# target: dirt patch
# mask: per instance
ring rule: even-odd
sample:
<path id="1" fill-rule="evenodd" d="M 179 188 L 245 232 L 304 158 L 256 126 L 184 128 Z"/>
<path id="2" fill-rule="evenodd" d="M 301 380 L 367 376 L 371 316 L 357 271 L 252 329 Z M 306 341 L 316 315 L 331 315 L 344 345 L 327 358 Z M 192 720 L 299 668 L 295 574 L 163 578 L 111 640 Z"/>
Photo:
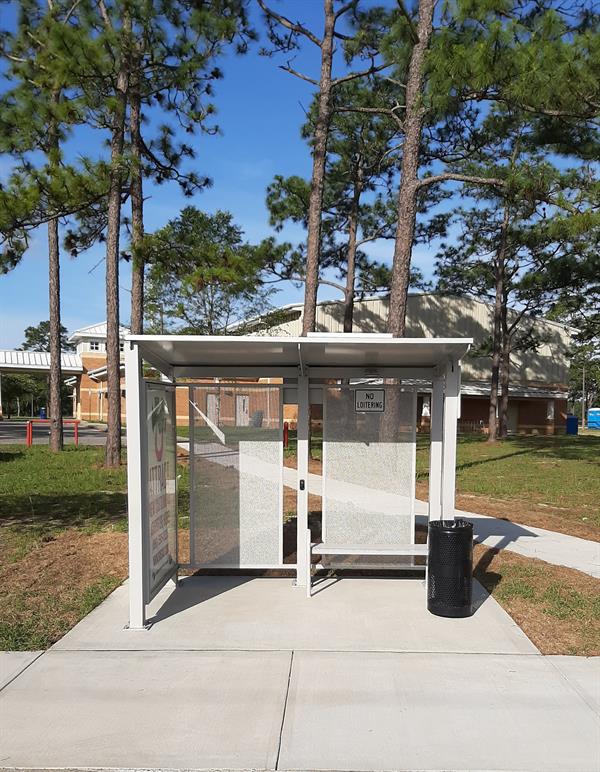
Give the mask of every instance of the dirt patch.
<path id="1" fill-rule="evenodd" d="M 518 499 L 511 500 L 497 499 L 479 495 L 458 493 L 456 497 L 456 505 L 458 509 L 490 516 L 524 525 L 541 528 L 594 541 L 600 542 L 600 534 L 596 526 L 571 520 L 566 520 L 561 514 L 561 510 L 547 505 L 537 505 Z M 417 482 L 416 490 L 417 498 L 428 501 L 428 485 L 423 482 Z"/>
<path id="2" fill-rule="evenodd" d="M 127 534 L 115 531 L 104 531 L 91 534 L 71 529 L 43 542 L 20 560 L 0 568 L 0 581 L 3 590 L 0 599 L 0 643 L 3 649 L 45 648 L 55 642 L 127 577 Z"/>
<path id="3" fill-rule="evenodd" d="M 318 475 L 322 475 L 322 460 L 318 459 L 310 458 L 309 461 L 309 473 Z M 284 457 L 284 466 L 293 469 L 297 469 L 297 460 L 296 456 L 291 456 L 289 457 Z"/>
<path id="4" fill-rule="evenodd" d="M 503 607 L 543 654 L 590 656 L 600 656 L 600 581 L 579 571 L 549 564 L 544 561 L 523 557 L 505 550 L 499 551 L 476 544 L 474 552 L 474 575 Z"/>

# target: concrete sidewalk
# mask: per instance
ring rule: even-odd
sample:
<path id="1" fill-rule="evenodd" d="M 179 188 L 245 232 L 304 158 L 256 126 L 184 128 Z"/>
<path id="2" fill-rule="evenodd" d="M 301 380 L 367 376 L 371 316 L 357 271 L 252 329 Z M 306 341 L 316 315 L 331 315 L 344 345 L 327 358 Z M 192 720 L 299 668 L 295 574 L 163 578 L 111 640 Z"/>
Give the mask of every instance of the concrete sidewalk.
<path id="1" fill-rule="evenodd" d="M 122 630 L 127 614 L 126 586 L 120 588 L 49 651 L 38 657 L 21 657 L 22 672 L 0 692 L 0 767 L 17 768 L 345 770 L 510 770 L 528 772 L 597 772 L 600 760 L 600 698 L 593 684 L 600 684 L 600 660 L 565 657 L 543 657 L 495 601 L 478 588 L 476 614 L 466 620 L 446 620 L 429 615 L 424 606 L 424 592 L 421 580 L 360 578 L 324 584 L 312 599 L 286 579 L 252 579 L 241 577 L 190 577 L 176 591 L 166 587 L 153 604 L 154 624 L 148 631 Z"/>

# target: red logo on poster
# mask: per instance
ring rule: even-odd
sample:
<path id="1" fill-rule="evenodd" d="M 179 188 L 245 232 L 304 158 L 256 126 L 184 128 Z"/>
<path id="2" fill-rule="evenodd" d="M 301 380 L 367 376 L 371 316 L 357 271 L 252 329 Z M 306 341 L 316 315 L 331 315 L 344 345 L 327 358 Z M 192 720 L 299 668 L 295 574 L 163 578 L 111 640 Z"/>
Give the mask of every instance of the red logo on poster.
<path id="1" fill-rule="evenodd" d="M 158 462 L 161 462 L 164 449 L 164 442 L 166 426 L 166 412 L 164 400 L 155 397 L 155 403 L 152 415 L 152 420 L 154 439 L 154 445 L 155 455 Z"/>

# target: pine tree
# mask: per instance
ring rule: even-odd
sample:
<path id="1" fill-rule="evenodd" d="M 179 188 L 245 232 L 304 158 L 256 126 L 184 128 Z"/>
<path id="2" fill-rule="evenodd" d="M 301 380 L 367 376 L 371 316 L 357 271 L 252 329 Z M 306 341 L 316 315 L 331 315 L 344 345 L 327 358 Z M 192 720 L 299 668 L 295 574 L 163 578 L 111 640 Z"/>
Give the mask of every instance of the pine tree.
<path id="1" fill-rule="evenodd" d="M 588 128 L 598 112 L 600 72 L 598 53 L 600 47 L 598 18 L 590 8 L 574 8 L 570 13 L 558 2 L 518 4 L 509 10 L 504 2 L 474 3 L 457 0 L 444 5 L 434 27 L 434 0 L 419 0 L 413 14 L 400 3 L 405 25 L 396 27 L 393 34 L 382 39 L 382 56 L 393 66 L 392 77 L 397 86 L 396 94 L 379 110 L 400 126 L 404 136 L 398 198 L 398 215 L 392 274 L 388 331 L 397 337 L 404 334 L 407 295 L 412 249 L 420 200 L 427 188 L 449 182 L 483 185 L 498 189 L 506 183 L 484 169 L 479 177 L 455 170 L 456 159 L 466 159 L 480 146 L 479 133 L 480 122 L 492 105 L 499 104 L 545 117 L 552 127 L 560 120 Z M 358 14 L 355 23 L 358 30 L 362 24 L 364 15 Z"/>
<path id="2" fill-rule="evenodd" d="M 81 30 L 74 17 L 78 3 L 49 1 L 47 5 L 34 0 L 21 2 L 16 31 L 1 36 L 1 53 L 7 64 L 6 77 L 11 86 L 2 96 L 0 127 L 0 150 L 11 153 L 14 166 L 7 185 L 1 191 L 0 227 L 5 247 L 2 263 L 4 271 L 14 267 L 27 249 L 29 231 L 45 222 L 47 229 L 49 268 L 50 361 L 49 392 L 50 444 L 51 450 L 58 451 L 63 447 L 61 397 L 60 266 L 59 229 L 60 219 L 96 199 L 101 175 L 94 179 L 90 176 L 91 166 L 86 160 L 78 170 L 64 163 L 61 146 L 72 127 L 82 120 L 80 95 L 73 88 L 73 45 L 82 42 Z M 30 154 L 40 150 L 45 160 L 40 168 L 33 166 Z"/>
<path id="3" fill-rule="evenodd" d="M 220 211 L 210 216 L 191 206 L 183 209 L 180 215 L 146 239 L 149 312 L 151 328 L 162 334 L 169 332 L 196 334 L 227 334 L 230 326 L 242 319 L 261 315 L 270 309 L 269 298 L 273 290 L 265 281 L 265 269 L 272 257 L 264 245 L 256 247 L 244 242 L 242 230 L 234 223 L 232 213 Z"/>
<path id="4" fill-rule="evenodd" d="M 249 23 L 246 8 L 248 0 L 211 0 L 200 7 L 189 0 L 173 0 L 168 3 L 155 4 L 137 3 L 132 6 L 133 48 L 130 65 L 129 112 L 131 232 L 130 242 L 132 273 L 131 331 L 135 334 L 143 332 L 144 234 L 143 199 L 143 178 L 150 178 L 159 184 L 172 180 L 179 184 L 185 195 L 189 196 L 209 185 L 211 180 L 187 168 L 182 171 L 182 162 L 194 160 L 196 151 L 189 141 L 176 142 L 174 127 L 163 121 L 157 136 L 150 136 L 145 126 L 143 110 L 158 108 L 189 136 L 218 133 L 218 126 L 214 124 L 213 83 L 223 76 L 216 63 L 227 47 L 235 46 L 236 53 L 244 53 L 255 34 Z"/>
<path id="5" fill-rule="evenodd" d="M 308 206 L 306 255 L 306 266 L 304 272 L 305 297 L 302 335 L 314 330 L 319 277 L 321 237 L 321 219 L 323 208 L 328 137 L 333 111 L 334 90 L 343 84 L 372 75 L 386 68 L 387 64 L 375 61 L 378 55 L 377 38 L 374 26 L 353 36 L 340 32 L 341 23 L 358 12 L 359 0 L 354 0 L 336 5 L 334 0 L 324 0 L 324 26 L 322 36 L 318 36 L 300 22 L 294 22 L 267 6 L 264 0 L 257 1 L 265 13 L 272 49 L 267 54 L 280 53 L 289 54 L 298 48 L 300 39 L 307 40 L 320 50 L 320 74 L 318 80 L 295 70 L 289 61 L 281 69 L 313 85 L 317 88 L 312 150 L 313 161 Z M 346 65 L 350 65 L 354 59 L 359 57 L 370 62 L 370 66 L 333 77 L 334 59 L 337 41 L 343 41 Z"/>
<path id="6" fill-rule="evenodd" d="M 598 184 L 589 168 L 566 170 L 553 165 L 549 149 L 540 143 L 536 118 L 530 114 L 510 112 L 500 107 L 485 119 L 481 127 L 482 149 L 457 167 L 474 176 L 483 169 L 503 182 L 498 188 L 469 186 L 468 190 L 477 205 L 456 210 L 454 220 L 461 230 L 457 243 L 442 246 L 437 271 L 440 290 L 488 297 L 493 304 L 493 326 L 491 338 L 483 342 L 492 359 L 489 418 L 489 440 L 507 435 L 508 401 L 512 352 L 534 348 L 541 342 L 531 318 L 551 311 L 559 298 L 587 273 L 599 234 L 600 218 L 593 208 Z"/>
<path id="7" fill-rule="evenodd" d="M 69 245 L 73 251 L 88 247 L 97 237 L 106 239 L 107 357 L 108 423 L 106 454 L 107 467 L 120 464 L 121 447 L 119 317 L 119 266 L 123 200 L 130 194 L 132 208 L 130 257 L 132 261 L 132 319 L 135 331 L 140 331 L 142 326 L 144 254 L 145 248 L 143 214 L 143 177 L 152 177 L 158 184 L 175 179 L 188 195 L 209 183 L 194 172 L 180 172 L 182 159 L 195 157 L 190 144 L 174 142 L 174 127 L 163 122 L 155 138 L 144 136 L 143 107 L 159 107 L 190 134 L 200 131 L 215 131 L 205 124 L 214 109 L 209 102 L 212 81 L 221 76 L 214 62 L 228 44 L 238 43 L 238 50 L 244 50 L 251 33 L 245 14 L 246 0 L 210 0 L 200 6 L 192 0 L 173 0 L 167 3 L 130 2 L 126 4 L 101 0 L 86 15 L 92 37 L 103 54 L 90 64 L 89 80 L 94 84 L 88 102 L 91 120 L 110 134 L 109 186 L 106 209 L 99 207 L 86 211 L 78 231 L 69 234 Z"/>
<path id="8" fill-rule="evenodd" d="M 379 115 L 345 110 L 348 104 L 370 105 L 374 103 L 377 90 L 385 87 L 385 82 L 376 79 L 368 83 L 355 80 L 341 86 L 335 91 L 333 113 L 330 126 L 321 218 L 321 230 L 319 284 L 326 284 L 340 291 L 344 299 L 344 332 L 352 332 L 354 299 L 370 292 L 376 292 L 389 287 L 389 272 L 385 265 L 369 258 L 364 249 L 373 241 L 393 237 L 395 214 L 391 199 L 392 177 L 395 132 Z M 310 182 L 297 177 L 276 176 L 266 192 L 271 224 L 279 231 L 286 220 L 301 223 L 307 228 L 309 216 Z M 301 282 L 305 280 L 304 250 L 300 247 L 288 253 L 288 260 L 276 266 L 281 278 Z M 318 102 L 314 101 L 302 131 L 303 138 L 312 141 Z"/>

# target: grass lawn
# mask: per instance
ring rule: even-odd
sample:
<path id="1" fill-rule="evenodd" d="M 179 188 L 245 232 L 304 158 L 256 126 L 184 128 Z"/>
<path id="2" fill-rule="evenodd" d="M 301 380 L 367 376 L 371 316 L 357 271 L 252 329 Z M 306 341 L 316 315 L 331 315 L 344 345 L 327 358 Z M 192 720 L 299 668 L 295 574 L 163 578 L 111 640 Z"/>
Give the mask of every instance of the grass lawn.
<path id="1" fill-rule="evenodd" d="M 106 470 L 103 466 L 103 448 L 71 446 L 61 454 L 52 454 L 47 447 L 2 446 L 0 458 L 0 649 L 44 649 L 62 636 L 123 580 L 127 574 L 126 469 Z M 568 532 L 580 529 L 599 538 L 598 508 L 600 500 L 600 436 L 583 436 L 573 438 L 517 437 L 491 446 L 478 438 L 459 438 L 457 479 L 460 507 L 535 524 L 545 517 L 544 525 Z M 509 553 L 477 547 L 475 574 L 544 653 L 600 654 L 600 581 L 580 573 Z M 189 482 L 187 464 L 179 464 L 179 521 L 184 551 L 187 543 Z M 419 486 L 426 492 L 427 449 L 419 442 L 418 455 Z M 317 472 L 320 465 L 320 437 L 314 436 L 311 470 Z M 295 451 L 293 434 L 285 463 L 293 466 Z"/>
<path id="2" fill-rule="evenodd" d="M 95 447 L 68 447 L 62 454 L 52 454 L 46 446 L 25 447 L 6 445 L 0 449 L 0 598 L 0 649 L 43 649 L 57 640 L 110 593 L 127 575 L 126 467 L 109 471 L 103 467 L 104 449 Z M 189 520 L 189 508 L 187 502 L 187 468 L 180 467 L 180 523 L 185 527 Z"/>
<path id="3" fill-rule="evenodd" d="M 600 541 L 600 436 L 588 435 L 574 436 L 516 436 L 497 443 L 489 443 L 483 438 L 471 435 L 459 436 L 457 452 L 457 508 L 505 518 L 526 524 Z M 417 455 L 418 493 L 422 499 L 427 497 L 428 438 L 419 441 Z"/>
<path id="4" fill-rule="evenodd" d="M 588 656 L 600 656 L 600 581 L 578 571 L 523 557 L 505 550 L 498 551 L 476 544 L 474 555 L 474 575 L 504 608 L 543 654 L 554 654 Z"/>

